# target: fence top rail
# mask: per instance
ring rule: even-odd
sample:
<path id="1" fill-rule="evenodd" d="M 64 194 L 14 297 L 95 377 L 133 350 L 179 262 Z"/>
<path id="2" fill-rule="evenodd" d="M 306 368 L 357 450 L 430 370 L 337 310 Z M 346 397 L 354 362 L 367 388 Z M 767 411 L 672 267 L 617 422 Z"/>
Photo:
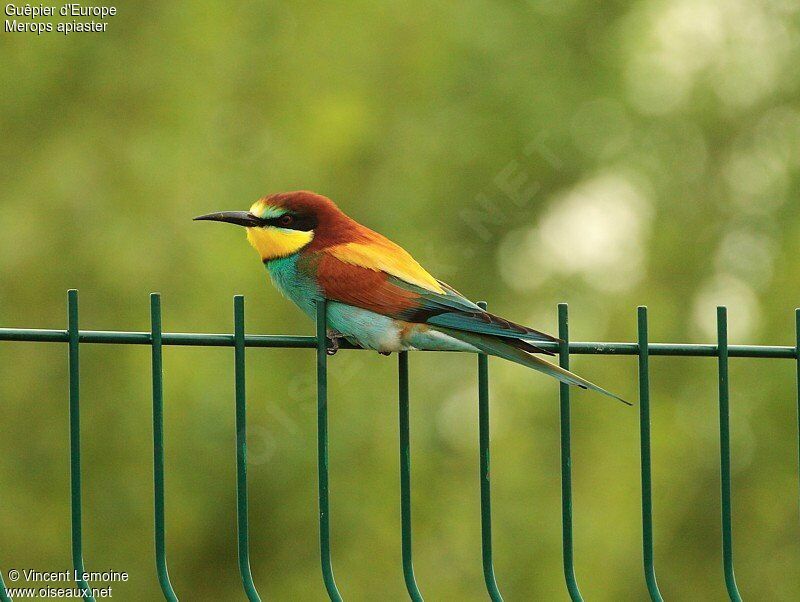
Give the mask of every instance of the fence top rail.
<path id="1" fill-rule="evenodd" d="M 152 336 L 150 332 L 122 331 L 81 330 L 79 334 L 79 342 L 83 343 L 152 345 Z M 234 335 L 225 333 L 162 333 L 162 345 L 234 347 Z M 718 346 L 713 344 L 667 343 L 648 343 L 648 351 L 651 356 L 708 357 L 718 357 Z M 315 336 L 247 334 L 245 338 L 245 346 L 269 348 L 316 348 L 317 340 Z M 638 344 L 630 342 L 569 342 L 569 353 L 579 355 L 615 355 L 634 356 L 640 353 Z M 67 343 L 69 339 L 67 330 L 44 329 L 0 328 L 0 341 L 51 342 Z M 773 358 L 798 359 L 798 348 L 793 346 L 756 345 L 729 345 L 728 357 Z M 558 344 L 541 342 L 536 345 L 549 350 L 558 351 Z M 353 345 L 342 342 L 341 349 L 356 349 Z"/>

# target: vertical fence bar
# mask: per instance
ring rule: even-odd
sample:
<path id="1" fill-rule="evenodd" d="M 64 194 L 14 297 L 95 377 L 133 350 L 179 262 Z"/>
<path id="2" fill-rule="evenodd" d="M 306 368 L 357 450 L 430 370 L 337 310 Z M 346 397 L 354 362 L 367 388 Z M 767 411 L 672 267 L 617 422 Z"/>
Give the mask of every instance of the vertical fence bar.
<path id="1" fill-rule="evenodd" d="M 251 602 L 260 602 L 260 597 L 254 583 L 250 566 L 247 479 L 246 422 L 245 350 L 244 296 L 237 294 L 234 298 L 234 337 L 236 428 L 237 499 L 238 557 L 240 574 L 245 593 Z"/>
<path id="2" fill-rule="evenodd" d="M 82 547 L 81 455 L 80 436 L 80 398 L 79 375 L 79 328 L 78 291 L 71 288 L 68 292 L 68 354 L 69 378 L 70 457 L 71 520 L 72 557 L 73 567 L 79 577 L 77 581 L 78 587 L 83 590 L 84 600 L 94 602 L 89 585 L 81 576 L 85 572 Z"/>
<path id="3" fill-rule="evenodd" d="M 567 589 L 571 600 L 578 602 L 583 600 L 576 579 L 574 564 L 573 538 L 572 494 L 571 471 L 571 429 L 570 390 L 569 385 L 561 382 L 559 387 L 560 405 L 561 476 L 562 492 L 562 534 L 563 568 Z M 561 302 L 558 306 L 558 333 L 561 340 L 559 347 L 559 364 L 562 368 L 569 369 L 569 343 L 568 304 Z"/>
<path id="4" fill-rule="evenodd" d="M 166 553 L 165 504 L 163 424 L 163 370 L 161 301 L 159 293 L 152 293 L 150 297 L 151 313 L 151 347 L 153 410 L 154 487 L 154 525 L 156 564 L 159 583 L 165 599 L 171 602 L 179 601 L 170 582 Z"/>
<path id="5" fill-rule="evenodd" d="M 728 341 L 727 320 L 727 308 L 720 305 L 717 309 L 719 395 L 719 409 L 721 472 L 721 501 L 723 562 L 726 586 L 730 599 L 735 602 L 741 602 L 741 597 L 736 583 L 733 562 L 731 486 L 730 443 L 729 405 Z"/>
<path id="6" fill-rule="evenodd" d="M 320 299 L 316 303 L 317 369 L 318 435 L 318 476 L 319 498 L 320 543 L 321 565 L 324 583 L 330 599 L 336 602 L 341 602 L 342 598 L 336 585 L 333 572 L 330 547 L 329 487 L 328 478 L 328 435 L 327 412 L 327 325 L 326 300 Z"/>
<path id="7" fill-rule="evenodd" d="M 412 555 L 411 489 L 410 429 L 409 411 L 409 365 L 408 352 L 404 351 L 398 354 L 399 406 L 400 475 L 401 511 L 401 541 L 402 561 L 405 584 L 410 597 L 415 602 L 422 602 L 423 598 L 416 582 L 414 571 Z"/>
<path id="8" fill-rule="evenodd" d="M 480 503 L 481 509 L 482 561 L 483 565 L 484 579 L 489 596 L 495 602 L 501 602 L 503 599 L 497 584 L 493 563 L 491 509 L 490 468 L 490 442 L 488 356 L 483 353 L 478 353 L 479 444 Z M 488 306 L 484 301 L 478 304 L 483 310 Z"/>
<path id="9" fill-rule="evenodd" d="M 798 473 L 800 477 L 800 308 L 798 308 L 795 313 L 796 325 L 796 344 L 795 348 L 796 358 L 796 369 L 797 391 L 797 410 L 798 432 Z"/>
<path id="10" fill-rule="evenodd" d="M 13 602 L 9 596 L 6 590 L 2 575 L 2 571 L 0 571 L 0 602 Z"/>
<path id="11" fill-rule="evenodd" d="M 642 504 L 643 559 L 645 578 L 650 597 L 653 602 L 663 602 L 663 598 L 659 590 L 655 574 L 654 559 L 652 504 L 650 406 L 649 351 L 649 339 L 647 310 L 646 306 L 639 306 L 637 315 L 638 321 L 637 325 L 639 354 L 638 370 L 639 384 L 640 440 L 641 472 Z"/>

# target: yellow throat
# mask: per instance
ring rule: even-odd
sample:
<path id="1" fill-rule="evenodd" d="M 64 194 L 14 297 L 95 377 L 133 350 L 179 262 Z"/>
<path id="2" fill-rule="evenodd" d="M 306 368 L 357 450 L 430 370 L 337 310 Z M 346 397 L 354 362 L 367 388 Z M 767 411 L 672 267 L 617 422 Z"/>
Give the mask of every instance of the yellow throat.
<path id="1" fill-rule="evenodd" d="M 259 253 L 262 261 L 266 261 L 292 255 L 304 247 L 312 241 L 314 236 L 314 231 L 303 231 L 269 226 L 264 228 L 252 227 L 247 227 L 247 238 L 252 247 Z M 277 209 L 265 205 L 263 200 L 258 200 L 250 209 L 250 213 L 265 218 L 274 213 Z"/>

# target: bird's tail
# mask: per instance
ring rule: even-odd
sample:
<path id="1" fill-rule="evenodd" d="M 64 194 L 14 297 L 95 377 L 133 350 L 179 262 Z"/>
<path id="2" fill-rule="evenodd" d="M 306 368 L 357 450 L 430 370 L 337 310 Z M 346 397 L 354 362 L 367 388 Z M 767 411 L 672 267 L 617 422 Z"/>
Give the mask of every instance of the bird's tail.
<path id="1" fill-rule="evenodd" d="M 476 347 L 484 353 L 497 356 L 533 369 L 555 378 L 564 383 L 586 389 L 593 390 L 618 400 L 628 405 L 632 404 L 613 393 L 559 366 L 544 360 L 512 344 L 506 339 L 500 337 L 451 329 L 440 328 L 440 330 L 451 336 Z"/>

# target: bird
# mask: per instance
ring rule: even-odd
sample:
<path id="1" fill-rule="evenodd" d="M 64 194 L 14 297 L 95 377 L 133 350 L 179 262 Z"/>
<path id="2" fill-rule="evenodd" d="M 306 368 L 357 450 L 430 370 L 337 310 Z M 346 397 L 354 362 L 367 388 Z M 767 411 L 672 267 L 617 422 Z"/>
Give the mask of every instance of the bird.
<path id="1" fill-rule="evenodd" d="M 349 217 L 328 197 L 306 190 L 272 194 L 260 198 L 246 211 L 224 211 L 198 216 L 194 220 L 224 222 L 244 227 L 250 244 L 257 252 L 276 288 L 310 317 L 315 318 L 317 301 L 325 300 L 330 355 L 336 352 L 342 338 L 360 348 L 377 351 L 382 354 L 412 350 L 468 351 L 496 356 L 536 370 L 567 384 L 596 391 L 631 405 L 619 396 L 538 356 L 555 354 L 540 345 L 561 342 L 558 338 L 518 324 L 488 312 L 444 282 L 433 277 L 402 247 Z"/>

